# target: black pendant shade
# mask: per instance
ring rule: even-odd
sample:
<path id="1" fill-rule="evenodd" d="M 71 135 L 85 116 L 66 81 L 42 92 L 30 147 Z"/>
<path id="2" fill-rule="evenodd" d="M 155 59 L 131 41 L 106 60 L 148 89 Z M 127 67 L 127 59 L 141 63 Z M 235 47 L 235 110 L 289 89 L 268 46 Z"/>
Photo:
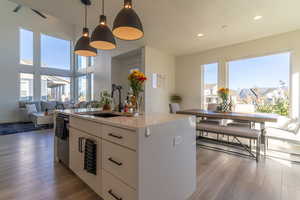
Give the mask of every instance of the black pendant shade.
<path id="1" fill-rule="evenodd" d="M 113 32 L 114 36 L 120 39 L 125 40 L 137 40 L 143 37 L 144 36 L 143 27 L 141 21 L 136 13 L 132 8 L 132 0 L 124 0 L 124 8 L 119 12 L 114 21 L 113 26 Z"/>
<path id="2" fill-rule="evenodd" d="M 96 56 L 97 54 L 97 49 L 94 48 L 90 46 L 90 40 L 88 30 L 89 29 L 85 28 L 83 30 L 83 35 L 77 42 L 75 46 L 75 54 L 82 56 Z"/>
<path id="3" fill-rule="evenodd" d="M 94 48 L 90 46 L 90 43 L 89 30 L 86 26 L 87 22 L 87 7 L 85 7 L 85 27 L 83 29 L 83 33 L 82 37 L 79 38 L 76 44 L 74 49 L 74 53 L 81 56 L 96 56 L 97 54 L 97 49 Z"/>
<path id="4" fill-rule="evenodd" d="M 92 34 L 91 39 L 90 45 L 95 48 L 103 50 L 110 50 L 116 48 L 116 42 L 114 37 L 106 22 L 106 16 L 102 15 L 100 17 L 100 22 L 98 26 L 95 29 Z"/>

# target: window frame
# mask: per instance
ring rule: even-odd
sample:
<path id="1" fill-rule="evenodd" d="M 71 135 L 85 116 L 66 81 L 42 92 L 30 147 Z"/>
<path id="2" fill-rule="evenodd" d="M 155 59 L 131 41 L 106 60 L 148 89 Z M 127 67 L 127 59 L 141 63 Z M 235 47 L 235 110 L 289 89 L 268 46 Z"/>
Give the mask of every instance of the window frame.
<path id="1" fill-rule="evenodd" d="M 93 62 L 94 64 L 95 62 L 95 57 L 91 57 L 83 56 L 75 55 L 75 61 L 76 59 L 75 66 L 75 72 L 78 73 L 85 73 L 89 71 L 89 72 L 94 70 L 91 70 L 91 68 L 94 68 Z M 86 59 L 87 59 L 86 62 L 86 67 L 80 68 L 79 67 L 79 58 L 82 57 Z M 94 61 L 92 61 L 93 59 Z"/>
<path id="2" fill-rule="evenodd" d="M 201 75 L 201 109 L 205 109 L 205 92 L 204 94 L 205 86 L 205 66 L 207 65 L 216 64 L 217 66 L 217 89 L 221 88 L 220 87 L 220 78 L 221 80 L 220 72 L 220 68 L 221 66 L 219 62 L 217 61 L 213 62 L 211 62 L 203 64 L 202 63 L 200 67 L 201 73 L 200 71 Z"/>
<path id="3" fill-rule="evenodd" d="M 34 73 L 26 72 L 19 72 L 18 75 L 18 88 L 19 86 L 18 95 L 19 93 L 18 97 L 19 95 L 18 100 L 21 101 L 34 101 L 35 89 L 34 91 L 35 87 L 35 75 Z M 21 74 L 28 74 L 32 75 L 32 79 L 33 77 L 32 82 L 32 100 L 27 100 L 29 99 L 23 100 L 21 98 L 21 81 L 22 77 L 21 79 Z"/>
<path id="4" fill-rule="evenodd" d="M 72 101 L 72 77 L 70 76 L 59 75 L 47 74 L 42 74 L 38 77 L 40 77 L 40 92 L 41 90 L 40 95 L 40 100 L 43 101 L 55 101 L 66 102 L 58 99 L 53 100 L 49 100 L 47 97 L 47 100 L 41 98 L 43 97 L 42 94 L 42 77 L 45 76 L 59 77 L 64 78 L 69 78 L 70 80 L 70 92 L 69 90 L 70 98 L 69 96 L 70 100 L 68 101 Z M 48 90 L 48 87 L 47 88 Z M 48 91 L 47 92 L 48 94 Z"/>
<path id="5" fill-rule="evenodd" d="M 18 29 L 18 34 L 19 42 L 18 46 L 19 52 L 19 59 L 18 64 L 22 66 L 26 66 L 33 67 L 35 64 L 35 58 L 34 60 L 35 54 L 35 32 L 28 28 L 20 27 Z M 21 50 L 22 45 L 21 42 L 22 44 L 21 34 L 21 30 L 28 31 L 32 33 L 32 45 L 31 43 L 32 47 L 32 64 L 27 64 L 21 63 L 21 54 L 22 56 Z"/>
<path id="6" fill-rule="evenodd" d="M 88 95 L 88 75 L 86 74 L 81 74 L 83 75 L 79 75 L 75 77 L 75 81 L 76 89 L 75 93 L 76 93 L 75 97 L 75 101 L 77 102 L 81 102 L 79 100 L 79 78 L 84 77 L 85 75 L 86 79 L 86 86 L 85 88 L 86 92 L 85 90 L 86 96 L 86 100 L 84 101 L 88 101 L 89 100 Z"/>
<path id="7" fill-rule="evenodd" d="M 18 29 L 18 35 L 20 41 L 20 29 L 31 31 L 33 34 L 33 65 L 25 65 L 28 67 L 24 67 L 21 63 L 18 68 L 18 87 L 20 87 L 20 79 L 19 74 L 22 73 L 33 74 L 33 96 L 32 101 L 42 101 L 41 82 L 41 77 L 44 75 L 54 76 L 69 77 L 71 82 L 70 85 L 70 101 L 73 102 L 75 98 L 75 93 L 74 95 L 75 87 L 74 83 L 75 77 L 74 70 L 75 57 L 73 51 L 74 42 L 72 38 L 67 38 L 63 36 L 50 34 L 44 32 L 34 31 L 32 29 L 20 26 Z M 69 41 L 70 47 L 69 55 L 70 59 L 69 64 L 70 62 L 70 67 L 68 70 L 55 68 L 46 68 L 41 66 L 41 34 L 64 40 Z M 20 62 L 20 48 L 19 53 L 18 62 Z M 20 98 L 20 88 L 18 92 Z M 19 49 L 20 47 L 20 42 L 19 40 Z"/>
<path id="8" fill-rule="evenodd" d="M 294 116 L 293 111 L 294 100 L 293 97 L 293 87 L 294 89 L 293 82 L 293 61 L 292 63 L 293 55 L 293 50 L 291 49 L 285 49 L 287 50 L 276 51 L 264 53 L 248 55 L 249 56 L 245 56 L 230 58 L 226 58 L 228 59 L 224 60 L 225 66 L 225 75 L 226 87 L 230 88 L 229 83 L 229 63 L 233 61 L 244 60 L 262 57 L 270 56 L 274 55 L 279 54 L 289 53 L 289 77 L 289 85 L 288 83 L 289 90 L 288 95 L 289 93 L 289 113 L 288 117 L 290 117 Z M 299 114 L 297 114 L 297 119 L 299 116 Z M 299 98 L 298 101 L 300 100 Z"/>
<path id="9" fill-rule="evenodd" d="M 66 39 L 62 37 L 56 36 L 49 34 L 40 32 L 39 35 L 39 67 L 41 69 L 46 69 L 54 71 L 57 71 L 59 75 L 59 71 L 65 71 L 69 72 L 73 71 L 73 55 L 72 46 L 73 48 L 72 40 Z M 69 69 L 63 69 L 52 67 L 43 67 L 42 64 L 42 37 L 43 35 L 57 39 L 68 41 L 69 43 L 70 54 Z"/>
<path id="10" fill-rule="evenodd" d="M 93 73 L 95 78 L 95 61 L 96 57 L 86 57 L 87 59 L 87 67 L 79 69 L 78 66 L 79 68 L 79 55 L 74 54 L 74 58 L 75 62 L 74 67 L 74 75 L 75 73 L 74 79 L 74 83 L 75 87 L 74 88 L 74 100 L 77 102 L 79 102 L 79 95 L 78 78 L 82 76 L 86 76 L 86 82 L 87 80 L 86 87 L 86 101 L 92 101 L 96 99 L 96 97 L 94 91 L 92 91 L 92 75 Z M 94 82 L 93 85 L 95 86 Z M 91 64 L 94 63 L 94 65 Z"/>

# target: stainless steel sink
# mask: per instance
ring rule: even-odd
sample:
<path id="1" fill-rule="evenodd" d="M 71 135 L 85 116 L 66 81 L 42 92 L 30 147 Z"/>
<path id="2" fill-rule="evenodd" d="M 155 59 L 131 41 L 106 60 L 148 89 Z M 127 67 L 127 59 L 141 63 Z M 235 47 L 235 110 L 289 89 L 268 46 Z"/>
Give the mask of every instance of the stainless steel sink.
<path id="1" fill-rule="evenodd" d="M 96 117 L 109 118 L 121 116 L 121 115 L 113 113 L 91 113 L 93 114 L 89 114 L 95 116 Z"/>

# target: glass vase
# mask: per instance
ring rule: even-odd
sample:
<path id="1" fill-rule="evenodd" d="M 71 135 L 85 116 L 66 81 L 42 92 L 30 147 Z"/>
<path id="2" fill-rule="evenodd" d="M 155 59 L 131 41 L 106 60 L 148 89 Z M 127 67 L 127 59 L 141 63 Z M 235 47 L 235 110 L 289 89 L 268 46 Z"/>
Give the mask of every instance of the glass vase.
<path id="1" fill-rule="evenodd" d="M 224 101 L 223 99 L 221 103 L 220 103 L 218 108 L 219 112 L 231 112 L 232 110 L 232 105 L 230 100 L 226 99 Z"/>
<path id="2" fill-rule="evenodd" d="M 133 111 L 133 115 L 136 117 L 140 115 L 142 110 L 142 95 L 140 93 L 136 92 L 134 92 L 132 99 Z"/>

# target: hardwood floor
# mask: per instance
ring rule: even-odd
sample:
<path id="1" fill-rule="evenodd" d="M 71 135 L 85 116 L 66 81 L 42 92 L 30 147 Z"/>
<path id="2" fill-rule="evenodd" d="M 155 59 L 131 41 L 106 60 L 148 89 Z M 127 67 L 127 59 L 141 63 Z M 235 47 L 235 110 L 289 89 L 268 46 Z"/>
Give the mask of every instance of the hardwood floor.
<path id="1" fill-rule="evenodd" d="M 51 199 L 94 200 L 101 199 L 78 178 L 71 172 L 59 164 L 53 162 L 53 138 L 52 131 L 38 131 L 5 136 L 0 136 L 0 200 L 53 200 Z M 189 200 L 293 200 L 300 199 L 300 166 L 286 162 L 271 159 L 263 160 L 258 164 L 253 160 L 247 159 L 209 150 L 202 149 L 198 149 L 197 156 L 197 190 Z"/>

